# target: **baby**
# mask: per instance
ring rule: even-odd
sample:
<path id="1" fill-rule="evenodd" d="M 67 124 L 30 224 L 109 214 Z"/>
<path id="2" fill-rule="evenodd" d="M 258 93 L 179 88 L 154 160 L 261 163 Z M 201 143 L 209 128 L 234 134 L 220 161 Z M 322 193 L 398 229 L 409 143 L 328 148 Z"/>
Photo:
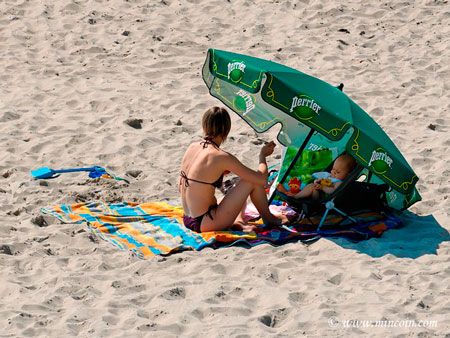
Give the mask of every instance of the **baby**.
<path id="1" fill-rule="evenodd" d="M 344 154 L 336 158 L 331 171 L 331 178 L 334 178 L 336 183 L 331 183 L 331 185 L 324 185 L 320 182 L 330 179 L 318 179 L 313 182 L 315 183 L 309 183 L 306 187 L 296 194 L 288 191 L 286 189 L 283 185 L 279 184 L 277 188 L 280 192 L 298 199 L 301 198 L 311 197 L 314 199 L 319 199 L 320 195 L 320 191 L 322 191 L 326 194 L 330 194 L 336 190 L 336 189 L 355 167 L 356 166 L 356 162 L 350 155 Z"/>

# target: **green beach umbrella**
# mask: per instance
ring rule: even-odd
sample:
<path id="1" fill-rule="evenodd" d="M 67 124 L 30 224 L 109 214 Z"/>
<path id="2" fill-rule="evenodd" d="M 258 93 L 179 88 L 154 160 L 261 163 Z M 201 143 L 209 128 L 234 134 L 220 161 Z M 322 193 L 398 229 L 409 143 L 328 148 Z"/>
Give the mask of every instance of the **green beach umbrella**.
<path id="1" fill-rule="evenodd" d="M 235 112 L 257 132 L 264 132 L 277 124 L 282 125 L 277 140 L 285 146 L 295 146 L 303 142 L 301 150 L 319 150 L 325 147 L 329 149 L 335 148 L 348 153 L 365 168 L 369 181 L 373 183 L 386 183 L 392 188 L 387 197 L 390 206 L 396 209 L 403 209 L 422 199 L 415 186 L 418 178 L 395 145 L 378 124 L 340 89 L 321 80 L 280 64 L 249 56 L 213 49 L 209 49 L 202 72 L 203 78 L 211 94 Z"/>

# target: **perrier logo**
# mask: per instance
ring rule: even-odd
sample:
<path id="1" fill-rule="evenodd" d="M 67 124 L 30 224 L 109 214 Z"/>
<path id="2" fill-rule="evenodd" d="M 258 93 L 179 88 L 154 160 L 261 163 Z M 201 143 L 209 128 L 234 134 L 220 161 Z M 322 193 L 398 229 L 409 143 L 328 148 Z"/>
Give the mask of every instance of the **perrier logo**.
<path id="1" fill-rule="evenodd" d="M 257 108 L 255 104 L 256 100 L 253 95 L 250 94 L 244 90 L 240 89 L 236 94 L 236 95 L 233 102 L 233 107 L 234 107 L 236 111 L 243 113 L 243 117 L 244 116 L 249 112 L 255 108 Z"/>
<path id="2" fill-rule="evenodd" d="M 246 66 L 243 61 L 233 61 L 229 63 L 228 64 L 228 79 L 231 79 L 234 83 L 240 82 L 243 76 L 245 69 Z"/>
<path id="3" fill-rule="evenodd" d="M 376 174 L 382 174 L 386 173 L 388 169 L 392 168 L 393 161 L 392 159 L 383 148 L 378 148 L 372 152 L 370 162 L 369 160 L 368 166 L 371 167 Z"/>
<path id="4" fill-rule="evenodd" d="M 315 114 L 319 115 L 319 112 L 322 108 L 315 100 L 310 97 L 306 95 L 293 96 L 290 112 L 295 114 L 298 118 L 306 120 L 311 119 Z"/>

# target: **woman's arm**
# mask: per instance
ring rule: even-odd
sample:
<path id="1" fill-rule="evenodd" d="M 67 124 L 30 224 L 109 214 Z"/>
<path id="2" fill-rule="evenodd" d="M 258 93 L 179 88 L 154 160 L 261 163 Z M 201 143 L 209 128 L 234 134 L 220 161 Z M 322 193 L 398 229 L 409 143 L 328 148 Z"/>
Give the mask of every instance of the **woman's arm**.
<path id="1" fill-rule="evenodd" d="M 272 154 L 275 146 L 274 142 L 269 142 L 264 145 L 261 150 L 259 156 L 259 163 L 257 171 L 251 169 L 242 164 L 237 158 L 230 154 L 226 153 L 225 152 L 224 163 L 225 168 L 231 171 L 242 179 L 261 186 L 266 186 L 268 177 L 268 172 L 266 160 L 266 157 Z"/>

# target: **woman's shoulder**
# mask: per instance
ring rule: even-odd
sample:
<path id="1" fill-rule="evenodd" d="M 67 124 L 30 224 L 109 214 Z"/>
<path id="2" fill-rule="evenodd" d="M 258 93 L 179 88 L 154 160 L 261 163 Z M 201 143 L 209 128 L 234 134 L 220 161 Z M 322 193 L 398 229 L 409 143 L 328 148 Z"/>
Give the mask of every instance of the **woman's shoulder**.
<path id="1" fill-rule="evenodd" d="M 197 145 L 198 147 L 198 142 L 193 142 L 188 146 L 187 150 L 190 150 L 196 147 Z"/>
<path id="2" fill-rule="evenodd" d="M 198 151 L 198 150 L 201 146 L 199 141 L 195 141 L 197 142 L 192 142 L 188 147 L 186 151 L 186 152 L 197 151 Z"/>
<path id="3" fill-rule="evenodd" d="M 226 151 L 220 148 L 213 145 L 209 144 L 205 147 L 205 145 L 200 141 L 196 141 L 191 143 L 188 147 L 186 151 L 186 154 L 196 155 L 195 154 L 207 157 L 213 157 L 216 159 L 220 159 L 225 160 L 229 159 L 234 158 L 234 156 Z"/>

